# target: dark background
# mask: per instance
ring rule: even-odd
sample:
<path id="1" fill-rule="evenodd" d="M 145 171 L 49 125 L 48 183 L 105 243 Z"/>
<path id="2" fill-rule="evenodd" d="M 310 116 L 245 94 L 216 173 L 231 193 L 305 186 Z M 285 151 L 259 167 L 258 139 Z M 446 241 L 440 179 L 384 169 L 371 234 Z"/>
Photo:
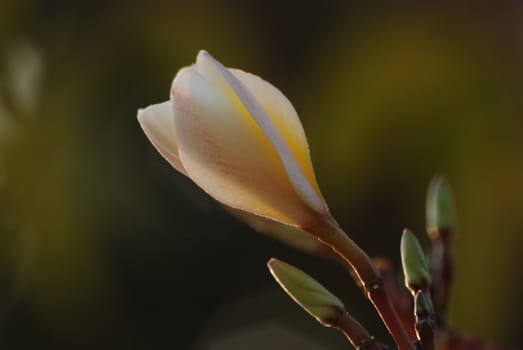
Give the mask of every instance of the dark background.
<path id="1" fill-rule="evenodd" d="M 342 349 L 348 346 L 342 336 L 317 324 L 280 291 L 264 266 L 272 255 L 301 267 L 342 297 L 351 312 L 381 339 L 389 340 L 378 318 L 340 266 L 295 251 L 253 231 L 229 215 L 186 178 L 174 171 L 150 145 L 136 121 L 136 109 L 167 99 L 171 82 L 178 69 L 193 62 L 199 49 L 205 49 L 226 65 L 254 72 L 280 88 L 294 104 L 306 129 L 318 181 L 335 217 L 370 255 L 385 255 L 398 262 L 400 232 L 405 225 L 413 228 L 427 248 L 424 232 L 424 206 L 426 187 L 433 173 L 445 174 L 455 191 L 460 226 L 454 240 L 457 272 L 450 319 L 454 326 L 511 348 L 523 345 L 520 332 L 523 325 L 523 96 L 523 7 L 521 2 L 423 2 L 414 6 L 338 1 L 107 1 L 74 1 L 0 0 L 0 349 Z"/>

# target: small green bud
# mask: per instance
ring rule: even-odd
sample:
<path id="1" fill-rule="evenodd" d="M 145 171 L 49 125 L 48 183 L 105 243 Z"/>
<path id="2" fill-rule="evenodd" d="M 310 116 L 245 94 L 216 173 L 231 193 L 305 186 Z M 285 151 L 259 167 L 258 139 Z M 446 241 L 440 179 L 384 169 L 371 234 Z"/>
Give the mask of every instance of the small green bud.
<path id="1" fill-rule="evenodd" d="M 274 278 L 290 297 L 306 311 L 323 325 L 329 327 L 337 326 L 337 322 L 345 312 L 345 306 L 340 300 L 326 289 L 318 282 L 304 272 L 282 261 L 272 258 L 267 264 L 270 271 Z"/>
<path id="2" fill-rule="evenodd" d="M 435 176 L 431 181 L 428 188 L 426 208 L 427 231 L 432 238 L 440 232 L 446 230 L 453 230 L 456 224 L 456 215 L 454 201 L 451 189 L 443 177 L 439 176 Z"/>
<path id="3" fill-rule="evenodd" d="M 420 289 L 426 289 L 431 283 L 431 278 L 423 250 L 414 234 L 410 230 L 406 229 L 403 232 L 401 240 L 401 257 L 404 275 L 405 277 L 405 285 L 414 293 Z"/>

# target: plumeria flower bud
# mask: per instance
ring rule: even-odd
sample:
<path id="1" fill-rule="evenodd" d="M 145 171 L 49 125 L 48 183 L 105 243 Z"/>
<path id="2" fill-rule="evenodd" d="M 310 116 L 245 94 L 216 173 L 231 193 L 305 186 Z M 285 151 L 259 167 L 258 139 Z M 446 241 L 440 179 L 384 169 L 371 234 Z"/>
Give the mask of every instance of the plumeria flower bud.
<path id="1" fill-rule="evenodd" d="M 255 75 L 236 69 L 226 68 L 205 51 L 200 51 L 195 64 L 180 70 L 173 81 L 170 101 L 150 106 L 138 112 L 138 119 L 145 133 L 154 146 L 173 167 L 188 177 L 219 202 L 237 210 L 316 233 L 327 232 L 333 221 L 315 178 L 306 137 L 298 116 L 292 105 L 278 89 Z"/>
<path id="2" fill-rule="evenodd" d="M 304 272 L 299 269 L 277 259 L 273 258 L 267 264 L 272 275 L 278 283 L 292 299 L 319 322 L 323 325 L 329 327 L 336 327 L 342 315 L 346 312 L 344 304 L 335 296 L 314 279 Z"/>
<path id="3" fill-rule="evenodd" d="M 431 278 L 423 250 L 414 234 L 410 230 L 406 229 L 403 232 L 401 239 L 401 258 L 405 280 L 405 284 L 413 294 L 420 290 L 425 290 L 431 285 Z"/>
<path id="4" fill-rule="evenodd" d="M 432 179 L 429 185 L 427 196 L 426 210 L 427 230 L 432 239 L 434 238 L 442 232 L 454 229 L 456 222 L 456 215 L 454 201 L 451 189 L 450 187 L 443 177 L 437 176 Z"/>
<path id="5" fill-rule="evenodd" d="M 200 51 L 194 64 L 181 70 L 176 74 L 171 88 L 170 101 L 150 106 L 138 112 L 138 119 L 146 135 L 156 148 L 171 165 L 189 178 L 216 200 L 225 206 L 245 213 L 297 228 L 297 234 L 311 233 L 323 244 L 327 244 L 346 266 L 355 271 L 355 275 L 378 310 L 400 348 L 411 349 L 412 345 L 381 286 L 380 275 L 368 256 L 342 230 L 331 215 L 316 180 L 303 127 L 293 106 L 281 92 L 269 83 L 254 75 L 237 69 L 226 68 L 205 51 Z"/>

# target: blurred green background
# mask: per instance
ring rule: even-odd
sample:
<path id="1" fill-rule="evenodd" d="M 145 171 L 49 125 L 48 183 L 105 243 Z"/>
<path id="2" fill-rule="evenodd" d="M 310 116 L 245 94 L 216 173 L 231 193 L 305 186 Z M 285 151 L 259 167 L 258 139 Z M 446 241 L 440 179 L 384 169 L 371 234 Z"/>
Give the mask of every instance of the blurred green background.
<path id="1" fill-rule="evenodd" d="M 429 3 L 407 6 L 341 1 L 309 2 L 299 1 L 88 1 L 0 0 L 0 349 L 33 349 L 340 349 L 348 347 L 340 334 L 320 327 L 279 290 L 264 265 L 272 255 L 305 269 L 346 301 L 352 313 L 381 339 L 389 340 L 375 313 L 340 266 L 295 251 L 253 231 L 230 216 L 187 179 L 169 167 L 148 142 L 136 120 L 136 109 L 167 99 L 172 79 L 179 68 L 192 63 L 199 49 L 206 49 L 224 64 L 254 72 L 280 88 L 294 104 L 306 129 L 318 181 L 336 218 L 370 255 L 384 255 L 398 262 L 400 232 L 405 225 L 414 229 L 423 242 L 425 189 L 433 173 L 445 174 L 455 191 L 460 227 L 455 237 L 456 281 L 452 296 L 451 323 L 465 331 L 506 346 L 522 347 L 523 307 L 523 4 L 518 1 Z"/>

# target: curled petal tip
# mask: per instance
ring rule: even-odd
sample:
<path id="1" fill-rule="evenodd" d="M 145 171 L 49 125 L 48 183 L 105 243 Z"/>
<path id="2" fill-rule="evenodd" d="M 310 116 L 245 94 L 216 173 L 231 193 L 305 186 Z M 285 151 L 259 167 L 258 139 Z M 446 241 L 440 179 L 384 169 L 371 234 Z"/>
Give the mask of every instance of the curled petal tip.
<path id="1" fill-rule="evenodd" d="M 183 174 L 186 175 L 185 169 L 179 158 L 179 151 L 174 122 L 172 101 L 167 101 L 162 103 L 151 105 L 145 108 L 138 109 L 137 118 L 142 129 L 151 142 L 161 155 L 176 169 Z"/>
<path id="2" fill-rule="evenodd" d="M 210 56 L 210 54 L 205 49 L 201 49 L 198 54 L 197 56 Z"/>
<path id="3" fill-rule="evenodd" d="M 143 129 L 143 125 L 147 108 L 147 107 L 145 108 L 139 108 L 137 111 L 137 118 L 139 122 Z"/>
<path id="4" fill-rule="evenodd" d="M 223 65 L 217 61 L 214 57 L 205 50 L 200 50 L 197 56 L 196 60 L 197 64 L 203 62 L 209 62 L 216 66 L 220 67 L 220 68 L 224 69 Z"/>

